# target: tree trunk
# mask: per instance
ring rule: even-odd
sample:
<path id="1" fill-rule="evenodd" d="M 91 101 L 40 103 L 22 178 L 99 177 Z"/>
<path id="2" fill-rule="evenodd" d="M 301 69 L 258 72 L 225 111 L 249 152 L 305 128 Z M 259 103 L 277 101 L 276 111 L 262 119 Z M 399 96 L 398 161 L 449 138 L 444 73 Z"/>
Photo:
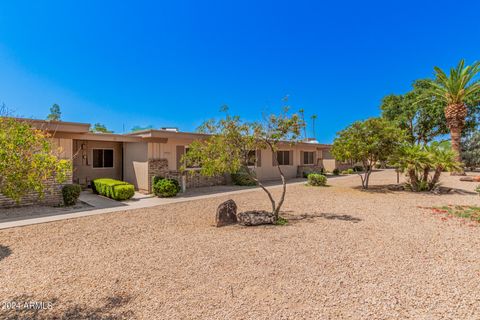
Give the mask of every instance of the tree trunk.
<path id="1" fill-rule="evenodd" d="M 429 190 L 432 190 L 438 182 L 441 174 L 442 173 L 442 169 L 441 167 L 437 167 L 435 170 L 435 172 L 432 179 L 429 184 Z"/>
<path id="2" fill-rule="evenodd" d="M 461 136 L 467 114 L 467 109 L 464 103 L 460 104 L 456 104 L 448 105 L 445 109 L 445 115 L 449 129 L 450 129 L 452 149 L 455 154 L 455 160 L 461 163 L 462 162 L 461 153 Z M 456 172 L 452 172 L 452 175 L 465 175 L 463 168 Z"/>
<path id="3" fill-rule="evenodd" d="M 413 191 L 417 192 L 419 188 L 419 183 L 418 178 L 414 169 L 410 170 L 409 169 L 408 174 L 409 178 L 411 187 L 412 187 L 412 191 Z"/>
<path id="4" fill-rule="evenodd" d="M 279 201 L 275 209 L 274 208 L 275 221 L 277 221 L 279 217 L 279 213 L 284 201 L 286 193 L 286 181 L 283 172 L 280 167 L 280 165 L 277 165 L 278 170 L 280 174 L 282 182 L 282 193 Z"/>
<path id="5" fill-rule="evenodd" d="M 247 172 L 250 177 L 261 187 L 263 191 L 267 194 L 272 206 L 272 212 L 274 213 L 276 209 L 276 204 L 274 199 L 272 195 L 265 186 L 261 183 L 253 172 L 247 166 L 246 169 Z"/>

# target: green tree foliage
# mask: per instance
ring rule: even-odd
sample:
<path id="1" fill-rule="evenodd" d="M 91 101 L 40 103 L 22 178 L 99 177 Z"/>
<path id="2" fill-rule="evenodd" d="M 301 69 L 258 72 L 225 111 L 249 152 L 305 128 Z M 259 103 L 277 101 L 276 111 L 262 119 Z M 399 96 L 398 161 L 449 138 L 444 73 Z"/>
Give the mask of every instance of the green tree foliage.
<path id="1" fill-rule="evenodd" d="M 91 129 L 90 130 L 91 132 L 98 133 L 113 133 L 113 131 L 108 130 L 106 126 L 100 123 L 95 123 Z"/>
<path id="2" fill-rule="evenodd" d="M 277 220 L 285 198 L 286 190 L 286 182 L 282 167 L 277 165 L 276 168 L 282 180 L 283 187 L 280 199 L 276 201 L 270 191 L 257 179 L 254 169 L 248 166 L 253 150 L 269 149 L 274 155 L 282 143 L 294 144 L 300 137 L 304 124 L 299 115 L 288 113 L 288 106 L 281 114 L 268 116 L 263 122 L 255 122 L 251 123 L 242 121 L 239 116 L 230 116 L 227 112 L 224 119 L 207 121 L 199 128 L 200 132 L 210 134 L 206 139 L 194 142 L 189 146 L 189 150 L 184 157 L 187 166 L 191 166 L 201 164 L 201 174 L 211 176 L 228 173 L 233 174 L 244 170 L 262 189 L 267 194 L 272 206 L 272 210 Z"/>
<path id="3" fill-rule="evenodd" d="M 465 128 L 466 122 L 468 115 L 468 109 L 467 104 L 478 106 L 480 91 L 480 82 L 476 78 L 480 71 L 480 62 L 476 62 L 470 66 L 466 66 L 463 58 L 458 64 L 456 68 L 451 69 L 448 76 L 442 69 L 435 67 L 435 80 L 430 82 L 429 96 L 432 95 L 444 104 L 444 112 L 447 124 L 450 131 L 453 152 L 456 154 L 456 161 L 461 162 L 461 140 L 462 134 Z"/>
<path id="4" fill-rule="evenodd" d="M 60 121 L 61 119 L 61 113 L 60 106 L 57 104 L 53 104 L 51 108 L 50 109 L 50 113 L 47 117 L 47 120 L 54 121 Z"/>
<path id="5" fill-rule="evenodd" d="M 384 119 L 378 118 L 371 118 L 364 121 L 358 121 L 338 133 L 332 148 L 332 153 L 336 159 L 340 161 L 354 163 L 361 162 L 366 171 L 358 173 L 361 179 L 363 189 L 368 189 L 370 175 L 374 166 L 381 161 L 386 161 L 389 155 L 391 155 L 399 145 L 405 141 L 405 132 L 396 125 Z"/>
<path id="6" fill-rule="evenodd" d="M 145 126 L 141 126 L 138 125 L 134 126 L 131 130 L 131 132 L 136 132 L 140 131 L 153 129 L 153 126 L 151 125 Z"/>
<path id="7" fill-rule="evenodd" d="M 444 104 L 433 96 L 426 98 L 430 85 L 428 80 L 416 80 L 413 85 L 413 89 L 409 92 L 403 95 L 389 95 L 383 98 L 381 107 L 382 113 L 382 117 L 397 124 L 400 128 L 406 130 L 408 141 L 413 144 L 420 143 L 425 145 L 437 137 L 448 133 L 449 132 L 443 112 Z"/>
<path id="8" fill-rule="evenodd" d="M 462 159 L 466 167 L 474 168 L 480 166 L 480 132 L 477 131 L 466 137 L 464 139 L 462 143 Z"/>
<path id="9" fill-rule="evenodd" d="M 407 184 L 411 190 L 417 192 L 431 190 L 437 186 L 442 172 L 445 171 L 454 171 L 459 170 L 461 164 L 455 160 L 455 155 L 450 146 L 433 141 L 430 145 L 426 146 L 406 144 L 397 149 L 395 153 L 390 157 L 389 162 L 401 171 L 405 173 L 408 180 Z"/>
<path id="10" fill-rule="evenodd" d="M 71 162 L 67 160 L 60 160 L 57 156 L 59 150 L 54 149 L 51 143 L 50 136 L 44 131 L 32 128 L 27 122 L 16 120 L 12 118 L 0 117 L 0 193 L 18 202 L 29 192 L 35 192 L 41 197 L 44 195 L 45 189 L 44 181 L 53 177 L 59 182 L 66 181 L 66 176 L 71 170 Z"/>

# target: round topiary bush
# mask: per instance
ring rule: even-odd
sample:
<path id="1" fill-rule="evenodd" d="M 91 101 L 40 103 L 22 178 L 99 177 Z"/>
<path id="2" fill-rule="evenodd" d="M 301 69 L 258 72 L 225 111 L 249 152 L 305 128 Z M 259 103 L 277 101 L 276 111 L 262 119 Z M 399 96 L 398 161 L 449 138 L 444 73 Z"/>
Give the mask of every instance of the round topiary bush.
<path id="1" fill-rule="evenodd" d="M 319 174 L 309 174 L 308 177 L 308 184 L 314 186 L 325 186 L 327 182 L 327 177 L 323 175 Z"/>
<path id="2" fill-rule="evenodd" d="M 153 191 L 156 196 L 163 197 L 175 197 L 180 190 L 180 188 L 177 181 L 177 183 L 173 182 L 177 180 L 169 179 L 162 179 L 156 182 L 153 187 Z"/>
<path id="3" fill-rule="evenodd" d="M 77 184 L 71 184 L 63 186 L 62 191 L 63 201 L 65 206 L 69 206 L 74 205 L 76 204 L 80 194 L 82 190 L 81 186 Z"/>
<path id="4" fill-rule="evenodd" d="M 351 168 L 347 170 L 347 174 L 354 174 L 355 173 L 354 169 Z"/>

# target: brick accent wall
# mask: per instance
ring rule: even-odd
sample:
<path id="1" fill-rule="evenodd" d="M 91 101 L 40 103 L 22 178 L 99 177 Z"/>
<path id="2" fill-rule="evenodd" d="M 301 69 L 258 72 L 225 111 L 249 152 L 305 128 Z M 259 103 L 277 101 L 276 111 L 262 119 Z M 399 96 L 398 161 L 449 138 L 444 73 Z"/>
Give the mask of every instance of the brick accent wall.
<path id="1" fill-rule="evenodd" d="M 323 167 L 323 165 L 299 165 L 297 168 L 297 176 L 298 178 L 302 178 L 304 173 L 306 174 L 315 173 L 320 173 Z"/>
<path id="2" fill-rule="evenodd" d="M 184 172 L 169 170 L 168 167 L 168 159 L 149 159 L 148 162 L 148 177 L 149 193 L 153 192 L 152 191 L 152 180 L 153 176 L 160 176 L 165 178 L 176 179 L 180 184 L 183 188 L 183 176 L 185 176 L 186 185 L 186 189 L 219 185 L 226 185 L 226 180 L 225 176 L 208 177 L 202 176 L 199 172 L 195 171 L 188 171 Z"/>
<path id="3" fill-rule="evenodd" d="M 1 194 L 0 195 L 0 208 L 6 208 L 22 206 L 35 205 L 37 204 L 51 206 L 63 205 L 62 187 L 66 184 L 72 184 L 72 178 L 71 173 L 64 183 L 60 184 L 55 181 L 55 178 L 51 178 L 45 181 L 45 193 L 43 199 L 39 198 L 38 194 L 34 192 L 29 193 L 22 198 L 19 204 L 18 204 L 13 200 Z"/>

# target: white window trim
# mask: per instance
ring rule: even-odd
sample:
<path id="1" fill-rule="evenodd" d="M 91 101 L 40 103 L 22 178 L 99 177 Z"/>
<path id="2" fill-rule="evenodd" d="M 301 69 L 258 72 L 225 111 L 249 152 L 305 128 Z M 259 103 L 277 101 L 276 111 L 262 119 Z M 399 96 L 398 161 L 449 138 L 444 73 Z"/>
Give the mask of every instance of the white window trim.
<path id="1" fill-rule="evenodd" d="M 99 170 L 106 169 L 115 169 L 115 149 L 113 148 L 92 148 L 92 169 L 96 169 L 94 170 L 101 169 Z M 94 150 L 112 150 L 112 167 L 94 167 L 94 163 L 93 156 Z"/>

